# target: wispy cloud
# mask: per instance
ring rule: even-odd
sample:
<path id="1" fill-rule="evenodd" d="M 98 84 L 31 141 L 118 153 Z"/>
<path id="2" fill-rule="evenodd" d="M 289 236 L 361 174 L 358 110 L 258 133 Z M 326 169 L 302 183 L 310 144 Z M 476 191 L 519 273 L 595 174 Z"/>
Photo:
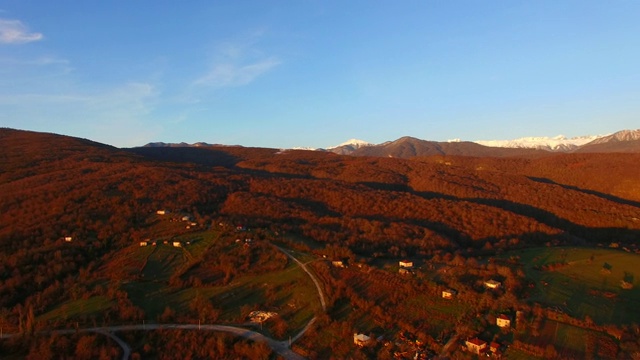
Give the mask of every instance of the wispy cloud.
<path id="1" fill-rule="evenodd" d="M 259 77 L 281 64 L 281 62 L 276 56 L 268 56 L 258 49 L 257 44 L 265 31 L 257 31 L 250 34 L 246 38 L 232 42 L 227 42 L 219 45 L 214 56 L 209 69 L 204 75 L 196 79 L 193 83 L 194 85 L 211 87 L 216 88 L 244 86 L 252 82 Z"/>
<path id="2" fill-rule="evenodd" d="M 277 66 L 281 63 L 277 58 L 272 57 L 246 64 L 240 64 L 232 62 L 223 62 L 214 64 L 208 73 L 195 81 L 195 85 L 201 85 L 218 88 L 227 87 L 233 87 L 242 86 L 250 83 L 263 74 Z"/>
<path id="3" fill-rule="evenodd" d="M 27 26 L 23 24 L 20 20 L 0 19 L 0 43 L 5 44 L 21 44 L 41 40 L 44 36 L 40 33 L 30 31 Z"/>

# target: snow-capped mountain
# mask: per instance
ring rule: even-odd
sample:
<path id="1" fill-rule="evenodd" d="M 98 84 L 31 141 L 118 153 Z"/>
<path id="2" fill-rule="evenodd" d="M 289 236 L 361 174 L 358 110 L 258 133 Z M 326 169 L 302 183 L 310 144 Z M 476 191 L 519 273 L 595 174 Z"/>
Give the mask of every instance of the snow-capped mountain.
<path id="1" fill-rule="evenodd" d="M 354 138 L 340 144 L 339 145 L 327 148 L 329 150 L 334 149 L 339 147 L 350 146 L 356 148 L 362 147 L 365 146 L 369 146 L 374 145 L 368 142 Z"/>
<path id="2" fill-rule="evenodd" d="M 565 152 L 574 150 L 584 145 L 602 137 L 602 135 L 592 135 L 569 138 L 562 135 L 554 137 L 527 137 L 511 140 L 484 140 L 476 141 L 474 142 L 484 146 L 510 148 L 528 148 L 559 152 Z"/>
<path id="3" fill-rule="evenodd" d="M 328 151 L 343 155 L 347 155 L 360 148 L 369 146 L 373 146 L 373 144 L 367 142 L 362 140 L 356 139 L 351 139 L 347 141 L 336 146 L 331 147 L 327 148 Z"/>
<path id="4" fill-rule="evenodd" d="M 429 141 L 406 136 L 399 139 L 378 144 L 374 144 L 358 139 L 351 139 L 338 145 L 326 148 L 298 147 L 287 149 L 280 149 L 279 153 L 283 153 L 289 150 L 306 150 L 327 151 L 342 155 L 365 156 L 378 156 L 407 157 L 437 155 L 481 156 L 510 156 L 536 154 L 547 152 L 615 152 L 636 153 L 640 152 L 640 129 L 635 130 L 623 130 L 612 134 L 602 135 L 591 135 L 568 138 L 562 135 L 554 137 L 526 137 L 510 140 L 483 140 L 471 142 L 458 139 L 452 139 L 445 142 Z M 192 144 L 182 143 L 169 143 L 158 142 L 145 145 L 145 147 L 206 147 L 229 146 L 202 142 Z"/>
<path id="5" fill-rule="evenodd" d="M 614 142 L 631 141 L 640 140 L 640 129 L 635 130 L 625 130 L 619 131 L 610 135 L 600 137 L 594 140 L 589 143 L 590 145 L 607 143 L 610 142 Z"/>

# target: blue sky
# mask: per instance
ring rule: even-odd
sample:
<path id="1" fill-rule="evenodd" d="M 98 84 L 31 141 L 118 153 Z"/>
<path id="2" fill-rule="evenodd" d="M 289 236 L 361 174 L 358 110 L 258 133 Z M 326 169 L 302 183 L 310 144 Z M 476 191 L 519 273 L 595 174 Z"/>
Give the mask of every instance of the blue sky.
<path id="1" fill-rule="evenodd" d="M 40 1 L 6 0 L 0 3 L 0 126 L 78 136 L 120 147 L 138 146 L 152 141 L 217 143 L 267 147 L 328 147 L 356 137 L 376 144 L 406 135 L 436 141 L 458 138 L 465 140 L 513 139 L 526 136 L 593 135 L 640 127 L 640 1 L 424 1 L 187 1 Z"/>

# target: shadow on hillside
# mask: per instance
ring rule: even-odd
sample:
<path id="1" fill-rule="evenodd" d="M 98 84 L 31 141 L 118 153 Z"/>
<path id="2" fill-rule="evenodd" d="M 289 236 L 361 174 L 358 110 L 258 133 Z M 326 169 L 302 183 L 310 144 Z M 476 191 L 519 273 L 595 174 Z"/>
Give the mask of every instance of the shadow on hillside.
<path id="1" fill-rule="evenodd" d="M 139 147 L 135 148 L 126 149 L 126 151 L 140 155 L 154 160 L 181 163 L 190 163 L 208 166 L 220 166 L 230 168 L 236 165 L 242 159 L 218 149 L 208 148 L 182 147 Z"/>
<path id="2" fill-rule="evenodd" d="M 357 183 L 376 190 L 393 191 L 410 192 L 411 190 L 409 186 L 402 184 L 391 183 L 371 182 L 359 182 Z"/>
<path id="3" fill-rule="evenodd" d="M 469 236 L 462 232 L 443 223 L 423 219 L 409 218 L 389 218 L 382 215 L 375 215 L 371 216 L 360 216 L 360 218 L 366 219 L 372 221 L 378 221 L 383 223 L 387 222 L 392 223 L 402 223 L 416 226 L 428 229 L 434 232 L 447 237 L 453 244 L 459 247 L 464 247 L 470 245 L 472 241 Z"/>
<path id="4" fill-rule="evenodd" d="M 591 227 L 574 223 L 558 216 L 549 211 L 545 210 L 526 204 L 519 203 L 506 200 L 482 198 L 459 198 L 451 195 L 447 195 L 433 192 L 419 192 L 411 191 L 412 194 L 428 199 L 443 199 L 453 201 L 466 201 L 481 205 L 489 206 L 523 216 L 532 218 L 541 223 L 564 231 L 572 235 L 574 243 L 585 243 L 589 240 L 594 241 L 609 242 L 614 239 L 626 241 L 631 241 L 640 237 L 640 230 L 624 228 L 607 228 Z"/>
<path id="5" fill-rule="evenodd" d="M 636 207 L 640 207 L 640 202 L 625 199 L 621 198 L 608 194 L 592 190 L 580 188 L 575 186 L 562 184 L 556 182 L 552 180 L 547 178 L 531 177 L 526 177 L 530 180 L 541 183 L 556 185 L 561 187 L 565 189 L 572 190 L 599 197 L 606 200 L 618 203 L 619 204 L 627 205 Z"/>
<path id="6" fill-rule="evenodd" d="M 312 211 L 321 216 L 336 217 L 338 218 L 342 216 L 341 214 L 332 210 L 324 203 L 317 201 L 299 198 L 281 198 L 284 200 L 294 203 Z"/>
<path id="7" fill-rule="evenodd" d="M 566 233 L 554 234 L 550 234 L 538 231 L 532 232 L 514 233 L 500 237 L 488 237 L 482 238 L 476 241 L 476 245 L 482 246 L 488 242 L 494 246 L 500 246 L 500 243 L 505 241 L 509 242 L 514 239 L 517 239 L 519 244 L 542 246 L 549 244 L 555 244 L 559 241 L 565 243 L 572 240 L 571 234 Z M 501 244 L 503 245 L 513 246 L 517 244 L 509 243 L 511 244 Z M 493 250 L 489 250 L 489 253 L 493 253 Z"/>

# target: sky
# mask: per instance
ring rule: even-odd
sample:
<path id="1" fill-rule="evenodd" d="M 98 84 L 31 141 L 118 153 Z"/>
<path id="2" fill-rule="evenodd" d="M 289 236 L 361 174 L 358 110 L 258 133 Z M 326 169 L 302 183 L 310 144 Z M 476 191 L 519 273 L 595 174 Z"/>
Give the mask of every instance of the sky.
<path id="1" fill-rule="evenodd" d="M 575 136 L 605 134 L 640 126 L 640 0 L 507 1 L 489 0 L 351 1 L 277 0 L 197 1 L 57 1 L 3 0 L 0 4 L 0 127 L 49 132 L 85 138 L 119 147 L 141 146 L 149 142 L 196 142 L 277 148 L 334 146 L 354 137 L 376 144 L 406 136 L 435 141 L 511 139 L 530 136 Z"/>

